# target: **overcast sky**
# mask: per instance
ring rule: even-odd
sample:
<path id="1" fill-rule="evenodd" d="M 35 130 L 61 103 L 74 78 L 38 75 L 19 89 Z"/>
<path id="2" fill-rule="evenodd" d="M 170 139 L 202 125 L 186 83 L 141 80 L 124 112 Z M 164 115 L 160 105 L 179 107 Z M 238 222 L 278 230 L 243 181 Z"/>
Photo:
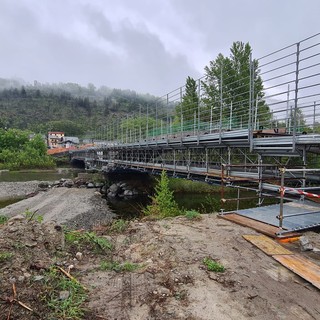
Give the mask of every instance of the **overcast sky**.
<path id="1" fill-rule="evenodd" d="M 254 57 L 258 58 L 272 51 L 293 43 L 319 32 L 320 0 L 128 0 L 0 0 L 0 78 L 21 78 L 31 83 L 35 80 L 42 82 L 74 82 L 85 86 L 90 82 L 98 87 L 104 85 L 112 88 L 131 89 L 143 93 L 162 95 L 184 84 L 187 76 L 197 78 L 203 75 L 204 67 L 220 53 L 227 55 L 233 41 L 251 42 Z"/>

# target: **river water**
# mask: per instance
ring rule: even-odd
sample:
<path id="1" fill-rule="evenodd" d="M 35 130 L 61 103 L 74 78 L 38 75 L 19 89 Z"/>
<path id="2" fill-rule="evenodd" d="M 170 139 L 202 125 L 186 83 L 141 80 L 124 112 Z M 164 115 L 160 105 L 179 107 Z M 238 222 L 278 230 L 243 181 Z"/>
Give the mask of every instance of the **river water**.
<path id="1" fill-rule="evenodd" d="M 196 210 L 202 213 L 220 212 L 222 207 L 220 200 L 221 197 L 219 187 L 216 187 L 211 193 L 174 193 L 174 197 L 180 208 L 186 210 Z M 0 182 L 12 182 L 37 180 L 42 181 L 55 181 L 64 178 L 75 178 L 79 172 L 84 172 L 78 169 L 66 168 L 58 168 L 57 170 L 39 171 L 0 171 Z M 110 208 L 119 215 L 124 218 L 133 218 L 141 215 L 142 209 L 152 201 L 148 195 L 145 195 L 134 198 L 124 199 L 108 199 L 106 200 Z M 240 201 L 239 206 L 240 209 L 254 207 L 257 205 L 257 199 Z M 237 198 L 237 190 L 233 189 L 225 189 L 225 198 Z M 237 207 L 237 203 L 235 200 L 224 205 L 223 210 L 228 211 L 235 210 Z M 15 200 L 0 201 L 0 208 L 21 200 L 20 198 Z M 241 197 L 252 197 L 256 195 L 255 192 L 241 191 Z M 274 200 L 267 199 L 265 204 L 268 203 L 274 203 Z"/>

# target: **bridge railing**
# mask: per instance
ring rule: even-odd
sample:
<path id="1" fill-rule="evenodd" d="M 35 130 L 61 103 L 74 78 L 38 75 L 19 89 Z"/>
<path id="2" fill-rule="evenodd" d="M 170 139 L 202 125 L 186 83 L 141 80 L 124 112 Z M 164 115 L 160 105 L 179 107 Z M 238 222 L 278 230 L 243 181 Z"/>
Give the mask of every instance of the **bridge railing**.
<path id="1" fill-rule="evenodd" d="M 236 73 L 223 65 L 215 69 L 215 73 L 208 73 L 201 78 L 192 81 L 162 96 L 153 104 L 141 106 L 136 114 L 129 114 L 123 118 L 115 118 L 97 133 L 101 140 L 114 141 L 118 143 L 130 143 L 145 140 L 153 140 L 157 137 L 196 135 L 215 132 L 233 131 L 247 129 L 249 138 L 252 139 L 254 130 L 286 128 L 286 134 L 291 134 L 294 146 L 295 136 L 304 132 L 309 133 L 316 133 L 320 131 L 320 33 L 308 38 L 270 53 L 258 59 L 253 59 L 251 54 L 241 66 L 241 73 Z"/>

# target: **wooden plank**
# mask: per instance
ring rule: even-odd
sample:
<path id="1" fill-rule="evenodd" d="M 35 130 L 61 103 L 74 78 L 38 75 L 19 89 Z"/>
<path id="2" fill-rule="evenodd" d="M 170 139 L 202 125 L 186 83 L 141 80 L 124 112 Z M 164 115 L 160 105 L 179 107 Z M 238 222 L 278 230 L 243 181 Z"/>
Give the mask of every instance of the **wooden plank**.
<path id="1" fill-rule="evenodd" d="M 230 221 L 246 227 L 249 227 L 259 232 L 269 236 L 275 238 L 277 232 L 281 231 L 281 229 L 277 227 L 258 221 L 250 218 L 239 215 L 235 213 L 229 213 L 231 214 L 220 215 L 219 217 Z"/>
<path id="2" fill-rule="evenodd" d="M 320 289 L 320 266 L 317 265 L 301 256 L 294 254 L 292 255 L 277 255 L 273 256 L 274 259 L 290 270 L 297 274 L 304 279 L 312 284 L 319 289 Z"/>
<path id="3" fill-rule="evenodd" d="M 289 232 L 283 235 L 277 236 L 277 233 L 283 231 L 283 229 L 281 229 L 275 226 L 256 220 L 234 213 L 229 213 L 222 215 L 218 215 L 218 217 L 238 224 L 247 227 L 251 228 L 261 233 L 271 237 L 273 238 L 282 239 L 301 236 L 300 235 L 300 234 L 296 232 Z"/>
<path id="4" fill-rule="evenodd" d="M 268 255 L 272 256 L 275 255 L 288 255 L 293 254 L 292 252 L 288 250 L 283 247 L 278 243 L 270 238 L 264 235 L 243 235 L 244 240 L 245 239 L 260 249 Z"/>

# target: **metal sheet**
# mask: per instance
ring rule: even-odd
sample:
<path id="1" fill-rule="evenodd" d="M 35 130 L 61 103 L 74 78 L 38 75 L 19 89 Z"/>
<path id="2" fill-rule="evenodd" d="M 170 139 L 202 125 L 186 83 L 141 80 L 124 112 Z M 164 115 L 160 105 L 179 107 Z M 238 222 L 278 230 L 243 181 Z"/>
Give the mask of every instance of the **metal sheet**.
<path id="1" fill-rule="evenodd" d="M 286 231 L 294 231 L 308 229 L 314 227 L 320 226 L 320 208 L 315 205 L 306 204 L 295 202 L 284 203 L 284 213 L 283 228 Z M 279 226 L 279 221 L 277 217 L 279 215 L 280 207 L 278 203 L 274 205 L 253 208 L 241 210 L 236 211 L 237 214 L 253 219 L 275 226 Z"/>

